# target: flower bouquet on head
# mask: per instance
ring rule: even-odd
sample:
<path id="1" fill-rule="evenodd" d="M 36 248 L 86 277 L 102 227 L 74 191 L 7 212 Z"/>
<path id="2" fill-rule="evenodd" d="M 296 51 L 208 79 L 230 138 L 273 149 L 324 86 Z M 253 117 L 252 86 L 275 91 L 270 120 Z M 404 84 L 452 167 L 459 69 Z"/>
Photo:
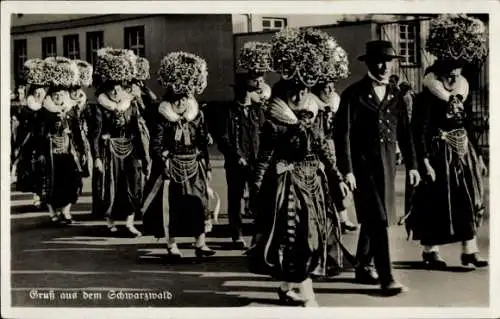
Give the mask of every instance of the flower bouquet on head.
<path id="1" fill-rule="evenodd" d="M 44 70 L 48 79 L 49 85 L 56 87 L 70 88 L 78 84 L 80 80 L 80 73 L 77 65 L 74 61 L 64 57 L 49 57 L 44 60 Z"/>
<path id="2" fill-rule="evenodd" d="M 150 79 L 150 68 L 149 61 L 146 59 L 141 57 L 137 57 L 136 62 L 136 70 L 135 79 L 139 81 L 144 81 Z"/>
<path id="3" fill-rule="evenodd" d="M 95 71 L 95 81 L 100 85 L 108 81 L 115 82 L 131 82 L 135 77 L 137 72 L 136 68 L 137 66 L 136 62 L 137 58 L 133 51 L 124 49 L 102 48 L 97 51 L 97 59 Z"/>
<path id="4" fill-rule="evenodd" d="M 81 60 L 75 60 L 75 62 L 79 70 L 80 77 L 79 78 L 78 85 L 76 86 L 81 87 L 90 87 L 92 84 L 93 68 L 91 64 L 85 61 Z"/>
<path id="5" fill-rule="evenodd" d="M 30 59 L 26 61 L 23 67 L 22 77 L 25 82 L 30 85 L 43 86 L 48 86 L 48 80 L 45 72 L 44 71 L 44 60 L 37 58 L 33 58 L 35 59 Z"/>
<path id="6" fill-rule="evenodd" d="M 486 27 L 482 21 L 478 19 L 470 17 L 464 14 L 446 14 L 432 20 L 430 27 L 430 34 L 427 43 L 426 49 L 437 58 L 441 60 L 453 60 L 468 63 L 481 63 L 486 57 L 488 53 L 488 37 Z"/>
<path id="7" fill-rule="evenodd" d="M 178 95 L 192 96 L 201 94 L 205 89 L 207 85 L 207 81 L 208 73 L 207 64 L 205 60 L 193 54 L 184 52 L 173 52 L 164 57 L 161 62 L 161 65 L 158 71 L 158 78 L 161 85 L 171 91 L 173 94 Z"/>
<path id="8" fill-rule="evenodd" d="M 240 55 L 239 63 L 240 67 L 250 72 L 257 73 L 265 73 L 271 71 L 271 44 L 260 42 L 255 42 L 246 42 L 241 50 Z"/>

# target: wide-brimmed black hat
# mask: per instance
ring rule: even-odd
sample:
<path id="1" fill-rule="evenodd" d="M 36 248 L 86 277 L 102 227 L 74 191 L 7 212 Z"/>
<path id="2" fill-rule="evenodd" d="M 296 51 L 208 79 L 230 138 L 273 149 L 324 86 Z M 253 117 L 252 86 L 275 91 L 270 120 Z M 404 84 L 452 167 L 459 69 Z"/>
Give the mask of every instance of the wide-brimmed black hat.
<path id="1" fill-rule="evenodd" d="M 378 40 L 374 40 L 376 41 L 371 41 L 366 44 L 365 54 L 358 57 L 358 60 L 362 61 L 371 60 L 389 60 L 402 58 L 403 57 L 397 54 L 390 41 Z"/>

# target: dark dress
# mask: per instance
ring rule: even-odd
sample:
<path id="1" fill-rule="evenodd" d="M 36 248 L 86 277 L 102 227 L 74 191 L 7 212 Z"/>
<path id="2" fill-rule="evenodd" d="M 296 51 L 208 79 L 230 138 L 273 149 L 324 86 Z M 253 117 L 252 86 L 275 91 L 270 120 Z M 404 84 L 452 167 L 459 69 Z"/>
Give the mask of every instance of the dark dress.
<path id="1" fill-rule="evenodd" d="M 413 234 L 413 239 L 420 240 L 422 245 L 439 245 L 472 239 L 476 234 L 484 210 L 482 177 L 478 166 L 477 143 L 472 134 L 470 118 L 470 105 L 466 103 L 461 107 L 451 108 L 448 103 L 435 97 L 427 88 L 417 96 L 414 110 L 413 121 L 416 143 L 422 176 L 426 176 L 427 172 L 423 163 L 423 158 L 428 158 L 436 174 L 435 182 L 427 181 L 418 187 L 413 197 L 412 204 L 412 211 L 408 222 Z M 455 141 L 447 141 L 443 138 L 443 134 L 451 134 L 463 135 Z"/>
<path id="2" fill-rule="evenodd" d="M 260 228 L 255 245 L 250 254 L 249 265 L 252 272 L 268 274 L 278 279 L 289 282 L 301 282 L 309 277 L 313 271 L 320 269 L 324 272 L 326 268 L 326 259 L 329 234 L 335 227 L 331 223 L 335 210 L 324 183 L 327 179 L 332 188 L 338 187 L 342 178 L 335 165 L 334 155 L 326 142 L 312 125 L 299 123 L 289 124 L 271 115 L 262 128 L 261 143 L 251 195 L 254 209 L 261 211 L 258 215 Z M 324 171 L 320 167 L 320 161 L 326 166 Z M 328 179 L 321 174 L 325 171 Z"/>
<path id="3" fill-rule="evenodd" d="M 17 154 L 16 158 L 12 159 L 17 162 L 16 173 L 17 175 L 16 190 L 22 192 L 31 192 L 40 195 L 40 178 L 36 177 L 39 175 L 37 161 L 39 155 L 34 136 L 40 134 L 40 125 L 39 116 L 40 110 L 32 110 L 26 105 L 16 105 L 14 110 L 19 124 L 16 130 L 16 136 L 12 146 L 12 155 Z"/>
<path id="4" fill-rule="evenodd" d="M 109 217 L 114 220 L 122 219 L 131 214 L 140 212 L 140 204 L 142 197 L 142 176 L 141 165 L 148 165 L 148 151 L 147 138 L 140 124 L 141 118 L 137 104 L 132 101 L 130 106 L 125 110 L 120 112 L 108 109 L 98 104 L 94 109 L 92 123 L 89 127 L 91 136 L 90 141 L 92 154 L 94 161 L 99 158 L 103 164 L 103 174 L 94 169 L 92 181 L 93 202 L 93 212 L 101 216 Z"/>
<path id="5" fill-rule="evenodd" d="M 39 111 L 41 125 L 39 133 L 35 138 L 40 155 L 39 159 L 42 169 L 41 180 L 41 199 L 55 209 L 61 208 L 67 205 L 76 203 L 82 184 L 82 168 L 85 164 L 82 160 L 82 156 L 85 152 L 85 148 L 82 131 L 81 131 L 77 112 L 74 108 L 63 114 L 50 111 L 44 108 Z"/>
<path id="6" fill-rule="evenodd" d="M 145 187 L 145 194 L 143 206 L 143 217 L 144 233 L 158 238 L 188 236 L 198 236 L 205 232 L 205 222 L 210 218 L 208 207 L 207 173 L 210 169 L 208 149 L 208 133 L 203 113 L 199 111 L 194 119 L 187 120 L 183 118 L 178 121 L 171 120 L 158 113 L 155 130 L 153 131 L 151 143 L 152 168 L 150 176 Z M 161 156 L 166 150 L 169 154 L 166 163 Z"/>

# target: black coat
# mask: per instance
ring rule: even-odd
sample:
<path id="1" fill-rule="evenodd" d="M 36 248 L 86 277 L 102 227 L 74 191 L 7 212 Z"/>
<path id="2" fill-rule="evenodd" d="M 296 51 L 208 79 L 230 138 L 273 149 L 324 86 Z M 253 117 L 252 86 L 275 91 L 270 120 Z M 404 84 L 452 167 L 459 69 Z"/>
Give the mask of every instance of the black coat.
<path id="1" fill-rule="evenodd" d="M 377 223 L 382 222 L 390 225 L 396 222 L 395 200 L 396 152 L 396 143 L 399 143 L 408 170 L 417 168 L 414 145 L 406 108 L 400 90 L 394 86 L 387 86 L 385 98 L 380 102 L 374 91 L 371 78 L 367 77 L 347 88 L 342 94 L 340 107 L 335 119 L 335 143 L 339 169 L 344 174 L 353 173 L 357 183 L 357 188 L 354 192 L 354 200 L 359 223 Z"/>

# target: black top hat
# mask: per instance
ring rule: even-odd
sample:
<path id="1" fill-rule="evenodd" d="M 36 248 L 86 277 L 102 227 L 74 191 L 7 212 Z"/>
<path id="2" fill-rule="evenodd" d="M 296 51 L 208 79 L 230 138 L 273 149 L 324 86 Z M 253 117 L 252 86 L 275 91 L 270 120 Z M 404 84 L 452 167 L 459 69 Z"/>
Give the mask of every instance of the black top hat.
<path id="1" fill-rule="evenodd" d="M 382 40 L 374 40 L 376 41 L 371 41 L 366 44 L 365 54 L 358 57 L 358 60 L 362 61 L 371 60 L 390 60 L 395 59 L 402 58 L 402 56 L 397 55 L 395 50 L 393 47 L 391 42 Z"/>

